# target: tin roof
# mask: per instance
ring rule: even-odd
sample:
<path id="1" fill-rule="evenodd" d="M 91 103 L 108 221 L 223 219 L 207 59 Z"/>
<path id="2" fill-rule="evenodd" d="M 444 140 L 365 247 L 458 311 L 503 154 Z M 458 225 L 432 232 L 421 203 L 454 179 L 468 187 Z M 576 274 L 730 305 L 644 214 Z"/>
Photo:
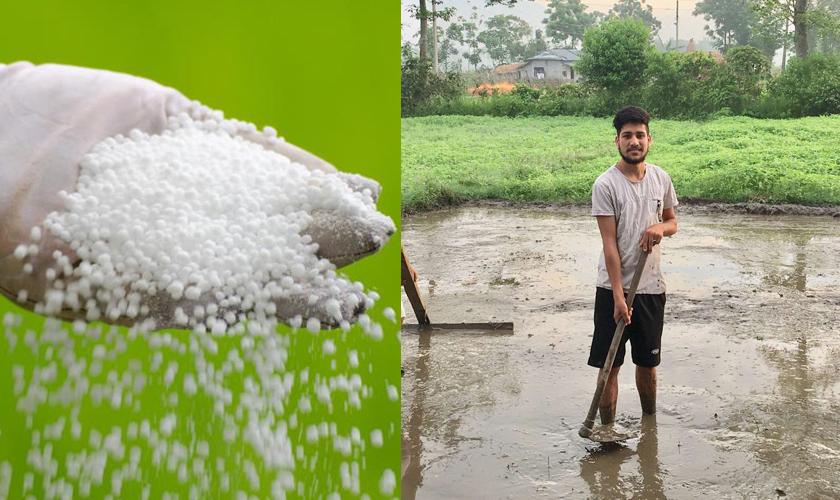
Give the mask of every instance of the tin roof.
<path id="1" fill-rule="evenodd" d="M 567 62 L 573 62 L 579 60 L 579 50 L 575 49 L 551 49 L 543 52 L 531 58 L 527 59 L 527 61 L 538 60 L 551 60 Z"/>

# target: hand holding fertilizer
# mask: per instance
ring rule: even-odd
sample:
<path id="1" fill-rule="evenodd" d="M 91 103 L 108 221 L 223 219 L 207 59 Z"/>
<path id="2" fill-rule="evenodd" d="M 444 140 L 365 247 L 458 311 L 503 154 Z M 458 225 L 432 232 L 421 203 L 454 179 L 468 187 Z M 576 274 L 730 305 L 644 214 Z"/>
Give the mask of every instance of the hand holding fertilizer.
<path id="1" fill-rule="evenodd" d="M 232 119 L 153 81 L 122 74 L 67 66 L 18 63 L 0 67 L 0 287 L 0 293 L 38 312 L 67 319 L 81 318 L 156 328 L 175 327 L 222 333 L 254 327 L 268 329 L 281 322 L 316 331 L 323 325 L 348 328 L 378 296 L 336 273 L 336 269 L 378 251 L 395 231 L 394 223 L 375 208 L 380 185 L 361 176 L 341 173 L 327 162 L 278 138 L 275 130 Z"/>

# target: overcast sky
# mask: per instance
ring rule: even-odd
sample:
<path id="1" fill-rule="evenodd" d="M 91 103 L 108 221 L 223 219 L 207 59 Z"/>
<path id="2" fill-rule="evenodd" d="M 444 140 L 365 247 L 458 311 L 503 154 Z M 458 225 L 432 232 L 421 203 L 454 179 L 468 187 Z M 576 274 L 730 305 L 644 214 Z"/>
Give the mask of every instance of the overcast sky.
<path id="1" fill-rule="evenodd" d="M 467 17 L 472 13 L 472 6 L 477 6 L 479 14 L 487 18 L 500 14 L 514 14 L 527 22 L 535 29 L 545 29 L 542 21 L 546 16 L 547 0 L 521 0 L 512 8 L 501 6 L 496 6 L 489 8 L 484 8 L 484 0 L 443 0 L 443 7 L 456 7 L 456 15 Z M 695 17 L 690 14 L 694 10 L 695 1 L 680 0 L 679 4 L 680 20 L 680 39 L 685 40 L 692 38 L 699 41 L 706 38 L 703 26 L 708 23 L 700 17 Z M 675 37 L 676 0 L 649 0 L 644 4 L 652 6 L 654 15 L 662 24 L 659 35 L 664 43 Z M 403 24 L 402 33 L 403 41 L 410 41 L 415 44 L 418 40 L 412 37 L 419 31 L 419 21 L 407 13 L 407 8 L 412 5 L 416 5 L 417 1 L 401 0 L 402 6 L 402 15 L 401 20 Z M 615 0 L 581 0 L 584 4 L 589 6 L 588 11 L 596 11 L 607 12 L 613 5 Z M 443 23 L 444 28 L 448 23 Z"/>

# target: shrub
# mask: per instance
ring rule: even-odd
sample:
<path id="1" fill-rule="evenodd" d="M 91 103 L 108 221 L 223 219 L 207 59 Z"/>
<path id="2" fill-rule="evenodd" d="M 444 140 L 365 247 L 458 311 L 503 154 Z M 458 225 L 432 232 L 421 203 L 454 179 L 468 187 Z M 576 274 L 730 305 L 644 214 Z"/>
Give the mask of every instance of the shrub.
<path id="1" fill-rule="evenodd" d="M 758 97 L 761 93 L 763 87 L 770 75 L 771 61 L 766 57 L 757 49 L 751 46 L 738 46 L 729 50 L 726 55 L 726 66 L 735 78 L 738 86 L 738 91 L 740 94 L 752 97 Z"/>
<path id="2" fill-rule="evenodd" d="M 463 93 L 463 83 L 460 75 L 455 72 L 450 72 L 441 76 L 432 72 L 430 61 L 422 61 L 413 55 L 407 43 L 402 50 L 401 79 L 401 116 L 411 116 L 417 114 L 420 109 L 427 108 L 430 103 L 435 101 L 455 99 Z"/>
<path id="3" fill-rule="evenodd" d="M 789 101 L 791 114 L 796 117 L 840 113 L 840 55 L 813 53 L 806 59 L 791 58 L 785 71 L 771 84 L 771 93 L 778 98 L 784 98 Z"/>
<path id="4" fill-rule="evenodd" d="M 599 28 L 587 29 L 583 41 L 583 50 L 576 64 L 576 70 L 582 75 L 586 76 L 589 82 L 597 86 L 612 90 L 630 87 L 636 87 L 642 84 L 647 62 L 647 54 L 655 49 L 649 45 L 649 29 L 640 21 L 621 19 L 616 19 L 603 23 Z"/>
<path id="5" fill-rule="evenodd" d="M 541 90 L 533 88 L 521 83 L 519 83 L 511 90 L 510 95 L 520 99 L 524 101 L 535 101 L 540 98 Z"/>
<path id="6" fill-rule="evenodd" d="M 437 77 L 415 58 L 405 57 L 403 64 L 403 117 L 438 114 L 483 115 L 502 117 L 533 116 L 581 116 L 608 117 L 627 104 L 643 106 L 656 118 L 703 120 L 742 115 L 758 118 L 785 118 L 840 113 L 840 55 L 814 53 L 805 61 L 792 58 L 786 71 L 774 79 L 769 75 L 770 61 L 755 48 L 741 45 L 730 50 L 723 65 L 701 51 L 688 54 L 642 51 L 644 62 L 633 61 L 634 73 L 628 77 L 630 83 L 622 85 L 617 80 L 590 78 L 588 82 L 536 89 L 520 83 L 508 94 L 483 92 L 481 98 L 463 96 L 463 80 L 456 73 Z M 604 63 L 619 64 L 617 54 L 627 50 L 604 45 L 601 49 L 611 53 L 598 55 L 590 52 L 588 57 Z M 590 40 L 612 36 L 617 32 L 640 30 L 631 23 L 613 26 L 589 35 Z"/>
<path id="7" fill-rule="evenodd" d="M 769 90 L 765 90 L 759 98 L 758 98 L 744 110 L 744 115 L 756 118 L 780 118 L 782 119 L 791 117 L 791 102 L 787 97 L 771 94 Z"/>

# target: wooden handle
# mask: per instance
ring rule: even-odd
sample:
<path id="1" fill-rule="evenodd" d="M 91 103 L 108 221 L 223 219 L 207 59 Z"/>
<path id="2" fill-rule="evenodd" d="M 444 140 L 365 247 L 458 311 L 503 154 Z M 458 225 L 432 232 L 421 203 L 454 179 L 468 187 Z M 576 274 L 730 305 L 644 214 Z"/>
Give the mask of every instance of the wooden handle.
<path id="1" fill-rule="evenodd" d="M 582 437 L 588 437 L 594 425 L 595 419 L 605 386 L 610 374 L 615 357 L 626 325 L 623 317 L 618 322 L 605 362 L 600 375 L 594 396 L 585 421 L 579 432 Z M 628 309 L 633 307 L 632 306 L 636 293 L 646 262 L 649 253 L 641 249 L 640 254 L 627 298 Z"/>
<path id="2" fill-rule="evenodd" d="M 416 316 L 419 325 L 428 325 L 430 322 L 425 306 L 416 283 L 409 269 L 407 257 L 404 248 L 401 251 L 401 278 L 405 284 L 404 288 Z"/>

